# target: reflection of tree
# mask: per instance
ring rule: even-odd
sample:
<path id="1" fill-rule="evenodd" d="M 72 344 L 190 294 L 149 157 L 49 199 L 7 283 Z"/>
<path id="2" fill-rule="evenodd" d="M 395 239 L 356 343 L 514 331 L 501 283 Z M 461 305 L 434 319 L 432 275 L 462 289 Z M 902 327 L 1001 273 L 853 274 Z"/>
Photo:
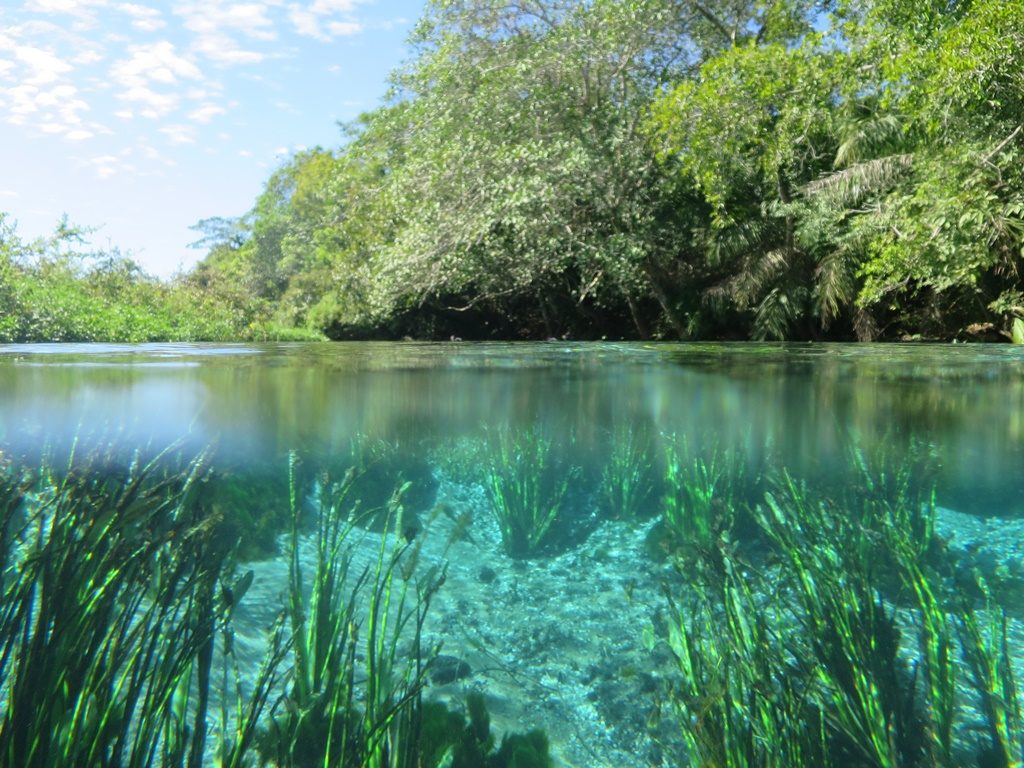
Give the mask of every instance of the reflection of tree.
<path id="1" fill-rule="evenodd" d="M 904 444 L 915 438 L 935 446 L 941 466 L 938 486 L 956 502 L 974 497 L 977 510 L 1020 488 L 1019 469 L 1024 453 L 1024 382 L 1010 352 L 930 346 L 896 347 L 783 346 L 771 345 L 658 347 L 654 352 L 628 346 L 573 347 L 558 358 L 547 346 L 444 349 L 432 346 L 338 345 L 215 357 L 51 355 L 28 366 L 0 356 L 0 439 L 40 444 L 53 440 L 122 438 L 165 445 L 173 439 L 216 440 L 224 460 L 276 461 L 292 446 L 309 455 L 347 455 L 354 435 L 393 442 L 423 458 L 448 439 L 483 438 L 485 425 L 545 425 L 552 434 L 575 434 L 580 466 L 597 467 L 606 448 L 607 429 L 624 424 L 698 441 L 710 434 L 722 448 L 737 448 L 755 465 L 768 455 L 802 474 L 837 472 L 844 466 L 843 443 L 851 434 L 868 450 L 881 443 Z"/>

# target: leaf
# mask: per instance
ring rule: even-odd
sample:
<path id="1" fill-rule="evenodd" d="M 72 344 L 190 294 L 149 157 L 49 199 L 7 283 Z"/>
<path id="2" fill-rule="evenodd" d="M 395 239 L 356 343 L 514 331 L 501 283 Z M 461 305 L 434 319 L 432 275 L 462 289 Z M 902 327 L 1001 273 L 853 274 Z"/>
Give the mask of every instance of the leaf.
<path id="1" fill-rule="evenodd" d="M 1024 344 L 1024 321 L 1020 318 L 1015 318 L 1011 328 L 1011 336 L 1013 344 Z"/>

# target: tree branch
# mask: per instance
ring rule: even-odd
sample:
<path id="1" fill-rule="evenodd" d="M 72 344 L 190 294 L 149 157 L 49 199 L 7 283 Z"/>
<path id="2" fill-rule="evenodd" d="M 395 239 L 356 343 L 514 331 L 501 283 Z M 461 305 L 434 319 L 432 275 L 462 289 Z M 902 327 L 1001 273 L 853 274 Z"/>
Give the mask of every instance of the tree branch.
<path id="1" fill-rule="evenodd" d="M 734 46 L 736 41 L 734 30 L 730 30 L 721 19 L 702 3 L 697 0 L 691 0 L 691 4 L 695 10 L 717 29 L 726 39 L 730 46 Z"/>
<path id="2" fill-rule="evenodd" d="M 982 162 L 983 164 L 987 164 L 1007 146 L 1012 142 L 1015 137 L 1021 133 L 1022 129 L 1024 129 L 1024 125 L 1018 125 L 1011 134 L 1004 139 L 998 146 L 985 156 Z"/>

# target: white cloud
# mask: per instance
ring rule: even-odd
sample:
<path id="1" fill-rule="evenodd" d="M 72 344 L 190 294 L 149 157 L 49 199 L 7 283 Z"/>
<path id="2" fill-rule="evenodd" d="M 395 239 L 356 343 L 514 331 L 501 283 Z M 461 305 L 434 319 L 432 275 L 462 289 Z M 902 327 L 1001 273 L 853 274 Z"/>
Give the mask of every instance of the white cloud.
<path id="1" fill-rule="evenodd" d="M 243 149 L 238 151 L 238 156 L 245 158 L 249 158 L 253 156 L 252 152 L 248 150 Z"/>
<path id="2" fill-rule="evenodd" d="M 82 140 L 93 136 L 100 126 L 84 127 L 81 114 L 89 109 L 88 103 L 77 97 L 77 89 L 68 83 L 43 88 L 26 83 L 14 87 L 0 90 L 0 103 L 5 104 L 7 111 L 6 122 L 16 125 L 34 125 L 37 130 L 50 135 L 62 135 L 73 140 Z"/>
<path id="3" fill-rule="evenodd" d="M 332 37 L 348 36 L 357 34 L 363 31 L 363 27 L 360 23 L 354 22 L 330 22 L 328 25 L 328 31 Z"/>
<path id="4" fill-rule="evenodd" d="M 182 144 L 190 144 L 195 142 L 197 133 L 194 126 L 182 124 L 172 124 L 159 129 L 159 132 L 167 136 L 171 144 L 175 145 Z"/>
<path id="5" fill-rule="evenodd" d="M 360 2 L 360 0 L 314 0 L 310 7 L 311 11 L 317 14 L 324 15 L 338 12 L 345 13 L 352 13 Z"/>
<path id="6" fill-rule="evenodd" d="M 162 14 L 159 10 L 150 7 L 132 3 L 122 3 L 117 6 L 117 9 L 131 17 L 131 23 L 133 27 L 142 31 L 149 32 L 156 31 L 166 26 L 166 22 L 161 18 Z"/>
<path id="7" fill-rule="evenodd" d="M 279 100 L 272 103 L 274 107 L 279 110 L 290 114 L 301 115 L 301 111 L 287 101 Z"/>
<path id="8" fill-rule="evenodd" d="M 192 48 L 219 65 L 239 65 L 259 63 L 266 58 L 266 54 L 240 45 L 236 39 L 237 34 L 249 40 L 264 42 L 277 40 L 277 32 L 270 14 L 272 8 L 280 4 L 280 0 L 258 0 L 254 2 L 226 2 L 222 0 L 188 0 L 177 3 L 173 12 L 184 18 L 184 26 L 196 35 Z"/>
<path id="9" fill-rule="evenodd" d="M 109 178 L 120 172 L 133 172 L 136 170 L 134 166 L 126 163 L 116 156 L 107 154 L 109 155 L 102 155 L 79 161 L 81 165 L 92 169 L 98 178 L 103 179 Z"/>
<path id="10" fill-rule="evenodd" d="M 363 26 L 352 18 L 352 14 L 363 0 L 315 0 L 309 4 L 293 3 L 289 5 L 289 17 L 296 31 L 301 35 L 324 41 L 329 41 L 341 36 L 347 36 L 359 33 L 363 30 Z"/>
<path id="11" fill-rule="evenodd" d="M 192 121 L 205 124 L 209 122 L 218 115 L 226 114 L 226 110 L 222 107 L 215 104 L 207 103 L 190 113 L 187 117 Z"/>
<path id="12" fill-rule="evenodd" d="M 100 49 L 89 49 L 80 52 L 71 60 L 74 65 L 79 66 L 89 66 L 103 60 L 104 56 Z"/>
<path id="13" fill-rule="evenodd" d="M 178 54 L 173 44 L 166 40 L 147 45 L 129 47 L 130 58 L 116 62 L 111 68 L 110 77 L 123 89 L 116 95 L 121 101 L 138 103 L 144 108 L 138 114 L 153 119 L 164 116 L 177 108 L 180 102 L 180 95 L 173 90 L 159 90 L 155 86 L 177 87 L 181 80 L 203 81 L 204 77 L 200 69 L 190 60 Z"/>
<path id="14" fill-rule="evenodd" d="M 190 60 L 177 54 L 174 44 L 165 40 L 156 43 L 129 47 L 131 58 L 114 63 L 111 69 L 111 75 L 116 82 L 127 87 L 142 85 L 149 81 L 165 84 L 175 84 L 181 79 L 203 80 L 202 71 Z"/>
<path id="15" fill-rule="evenodd" d="M 141 116 L 155 119 L 163 116 L 177 108 L 180 100 L 177 94 L 165 92 L 158 92 L 146 86 L 134 86 L 121 92 L 117 97 L 124 101 L 138 103 L 143 107 L 139 113 Z"/>
<path id="16" fill-rule="evenodd" d="M 221 0 L 204 0 L 200 2 L 181 2 L 175 8 L 175 13 L 184 17 L 186 28 L 201 35 L 222 32 L 227 29 L 237 31 L 250 38 L 262 40 L 274 40 L 277 36 L 273 28 L 273 23 L 268 16 L 268 10 L 271 4 L 266 2 L 226 3 Z"/>
<path id="17" fill-rule="evenodd" d="M 60 13 L 81 16 L 89 14 L 93 9 L 108 6 L 108 0 L 29 0 L 25 6 L 26 10 L 49 14 Z"/>
<path id="18" fill-rule="evenodd" d="M 194 45 L 195 50 L 216 63 L 229 65 L 258 63 L 264 60 L 265 55 L 255 51 L 246 50 L 240 47 L 237 42 L 225 35 L 210 33 L 199 38 Z"/>
<path id="19" fill-rule="evenodd" d="M 34 85 L 40 85 L 53 82 L 73 69 L 70 65 L 50 51 L 31 46 L 24 45 L 14 47 L 13 52 L 16 60 L 22 63 L 29 72 L 28 76 L 22 78 L 23 82 Z"/>
<path id="20" fill-rule="evenodd" d="M 0 190 L 0 197 L 11 198 L 15 198 L 19 196 L 17 192 L 10 190 Z"/>

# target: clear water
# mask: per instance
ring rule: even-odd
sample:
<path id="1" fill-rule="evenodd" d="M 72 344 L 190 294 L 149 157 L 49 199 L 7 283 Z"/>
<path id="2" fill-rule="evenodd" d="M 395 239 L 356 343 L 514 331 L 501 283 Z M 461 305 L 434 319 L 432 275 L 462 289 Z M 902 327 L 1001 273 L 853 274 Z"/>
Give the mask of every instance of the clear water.
<path id="1" fill-rule="evenodd" d="M 212 447 L 213 466 L 228 490 L 218 497 L 226 515 L 234 505 L 258 506 L 258 515 L 281 522 L 282 530 L 262 530 L 243 548 L 255 567 L 256 583 L 240 616 L 240 636 L 251 643 L 253 666 L 284 577 L 275 535 L 283 532 L 284 519 L 273 511 L 286 505 L 288 456 L 294 454 L 306 469 L 341 468 L 369 452 L 375 457 L 374 486 L 361 489 L 369 497 L 410 480 L 407 505 L 427 534 L 445 543 L 424 554 L 449 563 L 449 577 L 432 607 L 427 638 L 471 666 L 454 680 L 435 681 L 426 694 L 457 705 L 467 691 L 483 691 L 498 731 L 542 727 L 549 732 L 557 764 L 578 766 L 673 764 L 672 725 L 656 718 L 674 662 L 663 642 L 666 608 L 661 583 L 679 578 L 677 567 L 652 552 L 652 530 L 659 524 L 657 493 L 640 510 L 609 510 L 600 490 L 605 466 L 619 441 L 636 438 L 656 476 L 665 472 L 665 445 L 688 445 L 698 455 L 732 452 L 744 465 L 747 478 L 777 475 L 782 470 L 834 491 L 859 480 L 850 465 L 850 445 L 897 458 L 913 444 L 924 448 L 933 461 L 939 507 L 955 521 L 1024 518 L 1024 350 L 1008 346 L 675 344 L 316 344 L 316 345 L 0 346 L 0 451 L 20 461 L 116 446 L 113 454 L 126 464 L 135 450 L 154 455 L 169 446 L 185 456 Z M 567 482 L 564 510 L 548 534 L 530 551 L 510 556 L 493 515 L 485 478 L 502 435 L 533 434 L 551 442 L 551 461 Z"/>
<path id="2" fill-rule="evenodd" d="M 344 343 L 327 345 L 31 345 L 0 348 L 0 442 L 22 452 L 66 445 L 72 437 L 83 444 L 115 442 L 157 449 L 179 441 L 195 449 L 214 443 L 221 462 L 246 466 L 280 463 L 293 448 L 312 459 L 347 451 L 353 436 L 401 442 L 426 455 L 433 443 L 480 436 L 489 428 L 541 425 L 553 434 L 574 434 L 580 462 L 601 459 L 609 432 L 620 426 L 685 436 L 692 442 L 741 448 L 753 463 L 765 452 L 800 476 L 843 472 L 843 443 L 851 437 L 868 447 L 917 439 L 937 452 L 940 503 L 974 515 L 1024 516 L 1024 350 L 1010 346 L 938 345 L 838 345 L 444 344 Z"/>

